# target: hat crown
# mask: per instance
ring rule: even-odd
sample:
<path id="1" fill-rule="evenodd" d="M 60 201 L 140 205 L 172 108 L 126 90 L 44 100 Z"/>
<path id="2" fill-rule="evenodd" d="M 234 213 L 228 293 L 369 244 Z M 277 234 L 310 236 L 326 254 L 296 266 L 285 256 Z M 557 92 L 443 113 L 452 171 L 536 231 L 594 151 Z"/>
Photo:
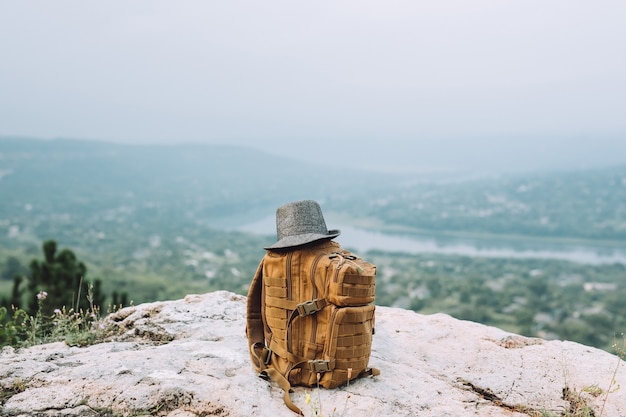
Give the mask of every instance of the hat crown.
<path id="1" fill-rule="evenodd" d="M 276 225 L 278 241 L 271 245 L 264 248 L 268 250 L 289 249 L 298 247 L 307 244 L 334 238 L 340 234 L 340 230 L 328 230 L 320 207 L 318 203 L 312 200 L 303 200 L 285 204 L 276 210 Z"/>
<path id="2" fill-rule="evenodd" d="M 312 200 L 304 200 L 286 204 L 278 208 L 276 214 L 276 223 L 278 240 L 291 236 L 295 236 L 307 234 L 318 234 L 325 235 L 329 233 L 320 207 L 318 203 Z"/>

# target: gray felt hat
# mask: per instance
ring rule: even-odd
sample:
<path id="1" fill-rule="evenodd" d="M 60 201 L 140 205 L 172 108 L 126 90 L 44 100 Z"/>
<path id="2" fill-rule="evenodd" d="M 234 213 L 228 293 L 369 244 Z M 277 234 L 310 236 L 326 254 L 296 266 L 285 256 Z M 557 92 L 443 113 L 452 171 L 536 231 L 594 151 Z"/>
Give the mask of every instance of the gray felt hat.
<path id="1" fill-rule="evenodd" d="M 300 246 L 305 244 L 314 242 L 319 240 L 336 238 L 341 232 L 338 230 L 328 230 L 318 203 L 312 200 L 305 200 L 288 203 L 278 208 L 276 212 L 276 223 L 278 242 L 264 248 L 265 249 L 283 249 Z"/>

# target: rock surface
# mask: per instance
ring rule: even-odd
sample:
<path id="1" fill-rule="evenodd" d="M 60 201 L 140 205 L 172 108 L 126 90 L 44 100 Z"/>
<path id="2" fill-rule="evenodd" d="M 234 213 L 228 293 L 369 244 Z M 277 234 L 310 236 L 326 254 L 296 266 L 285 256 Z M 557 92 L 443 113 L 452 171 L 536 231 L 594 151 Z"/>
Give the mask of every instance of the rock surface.
<path id="1" fill-rule="evenodd" d="M 280 388 L 257 377 L 249 362 L 245 332 L 245 298 L 231 293 L 220 291 L 201 295 L 190 295 L 181 300 L 149 303 L 123 309 L 107 318 L 122 330 L 115 340 L 86 347 L 69 347 L 63 343 L 46 344 L 18 350 L 4 348 L 0 355 L 1 416 L 138 416 L 147 415 L 177 417 L 210 416 L 295 416 L 284 405 Z M 307 416 L 320 412 L 325 416 L 519 416 L 561 416 L 577 407 L 588 406 L 592 416 L 626 417 L 626 372 L 624 364 L 617 356 L 578 343 L 527 338 L 472 322 L 457 320 L 444 314 L 422 315 L 400 309 L 377 307 L 376 328 L 370 365 L 381 369 L 381 375 L 356 381 L 345 387 L 334 390 L 295 388 L 292 398 Z"/>

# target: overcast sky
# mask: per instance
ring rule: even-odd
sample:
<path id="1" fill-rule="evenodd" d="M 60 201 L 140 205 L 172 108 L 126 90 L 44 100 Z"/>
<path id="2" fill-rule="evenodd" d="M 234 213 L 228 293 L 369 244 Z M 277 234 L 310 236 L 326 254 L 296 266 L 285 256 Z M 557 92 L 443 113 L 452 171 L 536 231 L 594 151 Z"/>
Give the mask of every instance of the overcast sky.
<path id="1" fill-rule="evenodd" d="M 175 1 L 146 0 L 68 1 L 0 0 L 0 136 L 16 135 L 44 138 L 68 137 L 134 143 L 167 143 L 192 142 L 266 145 L 269 152 L 304 155 L 319 160 L 356 157 L 367 163 L 418 168 L 453 166 L 496 159 L 504 166 L 523 163 L 584 165 L 626 163 L 626 1 L 557 0 L 447 0 L 219 1 L 197 0 Z"/>

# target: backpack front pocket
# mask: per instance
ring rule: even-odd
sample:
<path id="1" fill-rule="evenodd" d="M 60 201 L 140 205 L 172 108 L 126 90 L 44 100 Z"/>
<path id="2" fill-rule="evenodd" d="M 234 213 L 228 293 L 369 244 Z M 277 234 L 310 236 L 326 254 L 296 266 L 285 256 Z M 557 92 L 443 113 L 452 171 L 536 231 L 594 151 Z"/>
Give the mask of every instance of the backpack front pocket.
<path id="1" fill-rule="evenodd" d="M 332 309 L 324 350 L 323 361 L 328 363 L 328 367 L 331 372 L 324 372 L 319 384 L 327 388 L 333 388 L 340 385 L 350 379 L 356 378 L 367 368 L 371 349 L 375 317 L 375 307 L 372 303 L 364 306 L 352 307 L 337 307 L 333 305 L 326 307 Z"/>

